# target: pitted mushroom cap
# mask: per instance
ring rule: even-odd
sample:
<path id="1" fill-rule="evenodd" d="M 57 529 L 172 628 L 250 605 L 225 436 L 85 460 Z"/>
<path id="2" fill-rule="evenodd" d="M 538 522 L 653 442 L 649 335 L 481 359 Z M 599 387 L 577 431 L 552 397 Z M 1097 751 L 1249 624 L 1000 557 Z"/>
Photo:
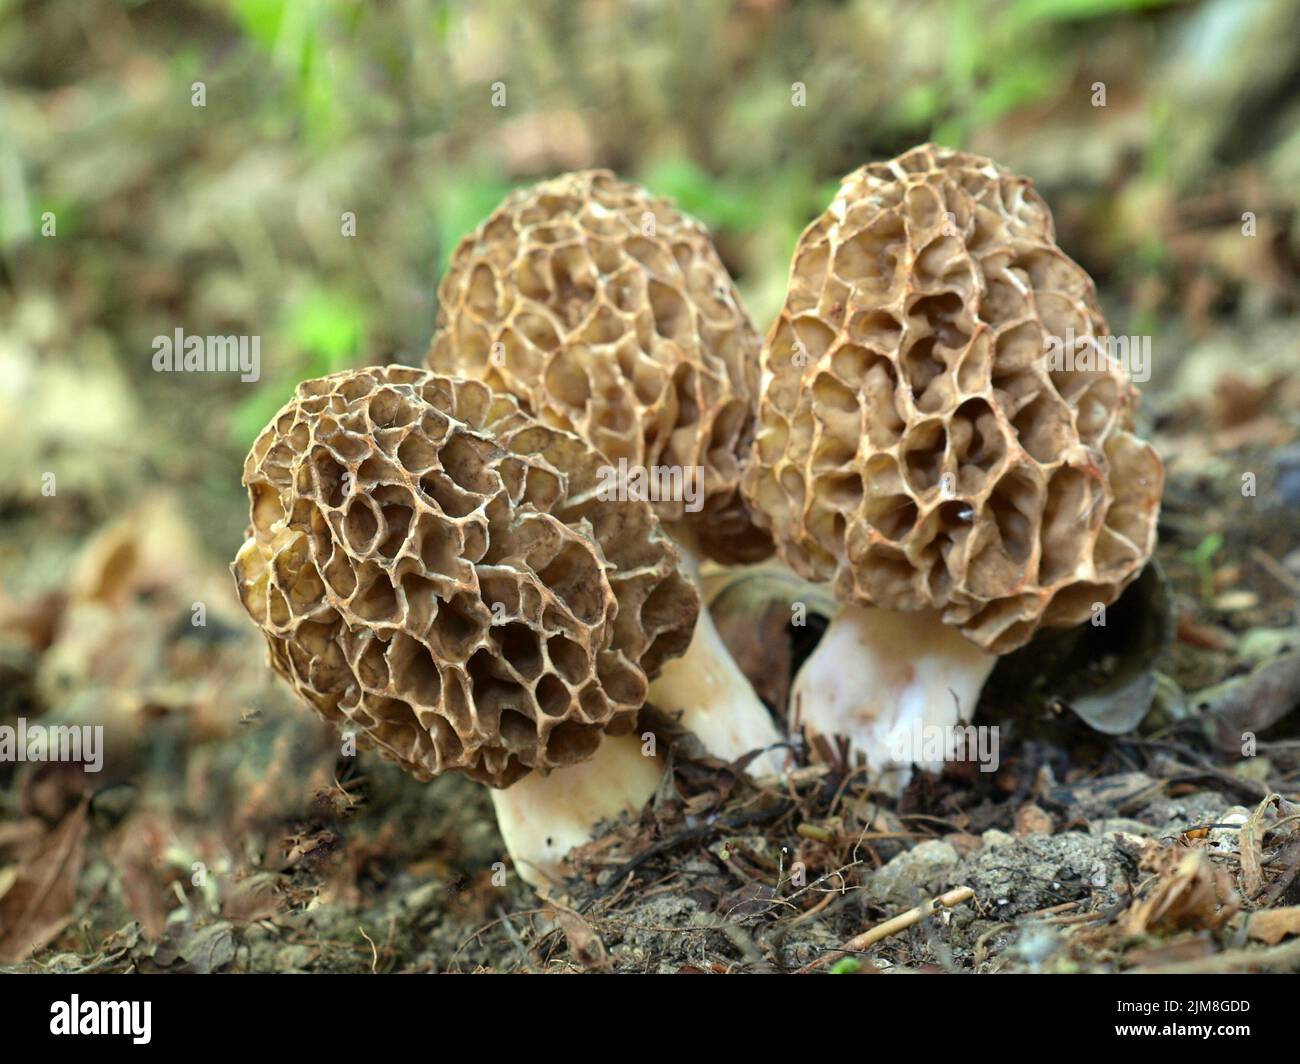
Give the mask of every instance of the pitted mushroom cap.
<path id="1" fill-rule="evenodd" d="M 805 578 L 832 582 L 840 600 L 899 610 L 936 609 L 978 646 L 1000 655 L 1025 643 L 1040 625 L 1070 627 L 1087 618 L 1095 603 L 1110 604 L 1141 569 L 1153 550 L 1164 468 L 1153 449 L 1130 432 L 1138 396 L 1124 367 L 1107 356 L 1107 329 L 1089 275 L 1056 246 L 1051 213 L 1029 183 L 982 157 L 927 145 L 848 175 L 831 207 L 805 230 L 796 249 L 786 302 L 763 347 L 758 439 L 744 488 L 757 518 L 770 524 L 781 557 Z"/>
<path id="2" fill-rule="evenodd" d="M 689 521 L 707 552 L 720 560 L 760 560 L 771 553 L 770 539 L 753 525 L 739 491 L 740 470 L 753 438 L 753 406 L 757 390 L 759 337 L 704 227 L 660 199 L 604 170 L 569 174 L 514 193 L 457 248 L 439 290 L 438 328 L 427 360 L 433 371 L 478 379 L 517 397 L 542 421 L 575 431 L 617 464 L 698 470 L 704 506 L 692 513 L 677 498 L 653 503 L 662 521 Z"/>
<path id="3" fill-rule="evenodd" d="M 253 445 L 244 467 L 253 523 L 232 567 L 241 600 L 268 640 L 273 665 L 320 715 L 423 780 L 452 769 L 501 788 L 533 770 L 545 772 L 592 756 L 604 735 L 630 732 L 652 676 L 689 644 L 699 607 L 697 593 L 677 568 L 678 556 L 647 503 L 600 503 L 594 494 L 602 457 L 571 433 L 541 425 L 485 385 L 391 365 L 338 374 L 304 383 Z"/>

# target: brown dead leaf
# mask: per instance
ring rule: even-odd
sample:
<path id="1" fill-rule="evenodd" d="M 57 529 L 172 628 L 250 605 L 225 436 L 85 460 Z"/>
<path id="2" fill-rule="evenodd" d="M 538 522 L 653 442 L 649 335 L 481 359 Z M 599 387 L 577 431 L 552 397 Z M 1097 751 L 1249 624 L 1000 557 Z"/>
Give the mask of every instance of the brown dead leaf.
<path id="1" fill-rule="evenodd" d="M 23 817 L 0 823 L 0 856 L 21 860 L 33 853 L 47 833 L 46 823 L 37 817 Z"/>
<path id="2" fill-rule="evenodd" d="M 16 963 L 54 939 L 70 920 L 84 856 L 88 803 L 83 802 L 69 814 L 20 867 L 11 884 L 0 898 L 0 963 Z"/>
<path id="3" fill-rule="evenodd" d="M 1232 634 L 1220 628 L 1197 621 L 1191 612 L 1186 612 L 1177 617 L 1176 638 L 1181 643 L 1202 649 L 1217 650 L 1231 650 L 1235 645 L 1235 639 Z"/>
<path id="4" fill-rule="evenodd" d="M 1142 859 L 1142 868 L 1155 874 L 1156 880 L 1143 899 L 1131 907 L 1126 918 L 1127 931 L 1138 934 L 1161 931 L 1217 929 L 1237 911 L 1238 905 L 1230 879 L 1224 871 L 1214 865 L 1203 849 L 1180 846 L 1162 848 L 1154 845 Z"/>
<path id="5" fill-rule="evenodd" d="M 573 910 L 552 900 L 549 914 L 556 920 L 564 934 L 572 956 L 587 969 L 593 971 L 607 971 L 610 967 L 608 955 L 603 942 L 585 918 Z"/>
<path id="6" fill-rule="evenodd" d="M 238 866 L 239 860 L 217 827 L 159 807 L 162 803 L 143 803 L 123 818 L 104 839 L 103 852 L 115 874 L 114 889 L 139 925 L 143 935 L 152 942 L 162 938 L 170 915 L 193 892 L 203 893 L 208 883 L 216 889 L 218 898 L 223 897 L 228 875 L 217 870 Z M 235 841 L 248 843 L 248 837 Z"/>
<path id="7" fill-rule="evenodd" d="M 272 873 L 257 873 L 234 883 L 222 902 L 221 911 L 223 916 L 237 925 L 252 923 L 272 917 L 285 910 L 286 906 L 280 877 Z"/>
<path id="8" fill-rule="evenodd" d="M 1270 811 L 1273 803 L 1281 799 L 1281 795 L 1271 794 L 1260 802 L 1240 830 L 1239 837 L 1239 849 L 1243 888 L 1248 898 L 1255 898 L 1263 887 L 1262 854 L 1263 823 L 1266 813 Z"/>
<path id="9" fill-rule="evenodd" d="M 1276 945 L 1289 935 L 1300 935 L 1300 906 L 1258 911 L 1251 915 L 1248 930 L 1249 937 L 1269 945 Z"/>
<path id="10" fill-rule="evenodd" d="M 1198 692 L 1194 697 L 1196 704 L 1213 724 L 1217 741 L 1225 749 L 1239 749 L 1243 733 L 1262 731 L 1272 726 L 1300 705 L 1300 651 L 1294 651 L 1273 660 L 1244 676 L 1234 677 L 1212 687 Z"/>
<path id="11" fill-rule="evenodd" d="M 37 598 L 17 602 L 0 592 L 0 634 L 16 641 L 33 654 L 43 653 L 54 640 L 65 604 L 64 595 L 53 591 Z"/>
<path id="12" fill-rule="evenodd" d="M 326 829 L 312 832 L 297 833 L 286 837 L 282 842 L 286 855 L 279 870 L 288 871 L 304 861 L 314 861 L 332 852 L 338 843 L 338 836 L 333 832 Z"/>
<path id="13" fill-rule="evenodd" d="M 1269 380 L 1252 381 L 1232 371 L 1224 371 L 1216 381 L 1214 395 L 1209 399 L 1210 419 L 1215 429 L 1225 429 L 1239 426 L 1254 419 L 1262 412 L 1273 389 L 1273 382 Z"/>
<path id="14" fill-rule="evenodd" d="M 1170 941 L 1156 941 L 1154 945 L 1138 947 L 1125 953 L 1125 962 L 1137 968 L 1192 962 L 1211 957 L 1219 951 L 1212 936 L 1202 933 L 1186 936 L 1179 936 Z"/>
<path id="15" fill-rule="evenodd" d="M 781 603 L 769 603 L 757 613 L 724 613 L 717 621 L 720 636 L 732 654 L 738 666 L 754 686 L 756 693 L 770 705 L 781 707 L 787 706 L 791 674 L 791 649 L 786 634 L 791 615 L 789 607 Z"/>

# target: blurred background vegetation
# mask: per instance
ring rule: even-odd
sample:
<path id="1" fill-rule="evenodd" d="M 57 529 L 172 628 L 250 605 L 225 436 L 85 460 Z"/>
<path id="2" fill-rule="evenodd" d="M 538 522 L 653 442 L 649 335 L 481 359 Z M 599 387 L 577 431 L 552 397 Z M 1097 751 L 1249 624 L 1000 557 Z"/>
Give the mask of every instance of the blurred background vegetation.
<path id="1" fill-rule="evenodd" d="M 237 481 L 243 450 L 299 380 L 355 364 L 420 360 L 434 326 L 437 282 L 453 246 L 514 186 L 569 169 L 606 165 L 670 197 L 710 226 L 761 330 L 778 308 L 796 235 L 824 207 L 843 173 L 928 139 L 978 150 L 1034 178 L 1056 211 L 1062 244 L 1098 277 L 1114 329 L 1155 334 L 1157 389 L 1196 341 L 1275 327 L 1295 310 L 1300 173 L 1300 5 L 1293 0 L 730 0 L 350 3 L 342 0 L 0 0 L 0 426 L 8 453 L 0 495 L 19 510 L 40 492 L 34 471 L 57 467 L 81 521 L 107 515 L 161 485 L 174 487 L 213 554 L 230 556 L 246 519 Z M 182 328 L 189 333 L 261 336 L 262 381 L 151 372 L 152 337 Z M 39 583 L 51 522 L 42 514 L 42 535 L 5 537 L 6 579 Z M 1242 212 L 1257 214 L 1258 237 L 1241 239 Z M 355 213 L 356 236 L 341 235 L 343 212 Z M 57 233 L 42 234 L 43 212 L 53 212 Z"/>

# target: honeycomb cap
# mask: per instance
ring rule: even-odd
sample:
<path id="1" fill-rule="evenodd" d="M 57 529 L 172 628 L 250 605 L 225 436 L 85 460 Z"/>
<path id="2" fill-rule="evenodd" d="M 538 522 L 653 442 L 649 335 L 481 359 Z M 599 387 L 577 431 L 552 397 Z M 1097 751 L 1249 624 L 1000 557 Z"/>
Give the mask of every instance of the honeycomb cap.
<path id="1" fill-rule="evenodd" d="M 652 676 L 689 643 L 699 608 L 698 594 L 678 569 L 678 555 L 646 502 L 601 503 L 594 493 L 602 457 L 572 433 L 542 425 L 484 385 L 399 366 L 345 372 L 303 383 L 253 444 L 242 474 L 250 496 L 251 524 L 232 567 L 240 599 L 269 642 L 272 665 L 321 716 L 423 780 L 450 769 L 500 788 L 535 770 L 542 773 L 591 757 L 605 735 L 630 732 Z"/>
<path id="2" fill-rule="evenodd" d="M 804 231 L 796 248 L 786 301 L 764 344 L 755 458 L 743 485 L 756 516 L 771 527 L 780 556 L 803 577 L 832 583 L 840 600 L 898 610 L 937 610 L 979 647 L 999 655 L 1026 643 L 1040 625 L 1070 627 L 1087 618 L 1095 603 L 1110 604 L 1143 567 L 1154 546 L 1164 468 L 1153 449 L 1130 432 L 1138 396 L 1121 362 L 1107 357 L 1107 328 L 1089 275 L 1057 247 L 1050 212 L 1031 184 L 982 157 L 927 145 L 848 175 L 831 207 Z"/>
<path id="3" fill-rule="evenodd" d="M 663 521 L 689 523 L 705 552 L 722 561 L 760 560 L 771 553 L 770 539 L 752 523 L 739 490 L 741 463 L 749 455 L 757 390 L 759 337 L 704 227 L 638 186 L 621 181 L 608 171 L 583 171 L 517 190 L 456 249 L 439 290 L 438 328 L 427 361 L 432 370 L 481 380 L 520 399 L 541 421 L 575 431 L 616 463 L 623 458 L 632 466 L 698 470 L 703 508 L 689 512 L 680 499 L 653 502 Z"/>

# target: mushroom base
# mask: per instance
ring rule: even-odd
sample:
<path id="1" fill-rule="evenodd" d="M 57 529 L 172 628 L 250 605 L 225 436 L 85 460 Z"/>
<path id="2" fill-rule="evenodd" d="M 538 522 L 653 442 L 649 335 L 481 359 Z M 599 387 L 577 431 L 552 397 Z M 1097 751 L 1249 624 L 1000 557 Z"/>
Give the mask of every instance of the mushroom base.
<path id="1" fill-rule="evenodd" d="M 543 775 L 532 773 L 507 788 L 491 790 L 499 829 L 521 879 L 538 889 L 563 881 L 563 861 L 570 850 L 590 840 L 598 823 L 615 819 L 624 812 L 635 814 L 651 799 L 659 784 L 664 764 L 657 756 L 644 756 L 638 736 L 607 736 L 590 759 Z"/>
<path id="2" fill-rule="evenodd" d="M 785 737 L 780 734 L 768 711 L 730 655 L 705 607 L 702 611 L 686 654 L 665 664 L 659 676 L 650 685 L 648 699 L 666 713 L 678 716 L 681 726 L 695 735 L 711 755 L 732 762 L 755 750 L 765 750 L 746 765 L 751 776 L 779 775 L 785 762 Z"/>
<path id="3" fill-rule="evenodd" d="M 864 761 L 886 790 L 896 793 L 910 781 L 915 766 L 935 773 L 956 756 L 965 737 L 951 730 L 972 720 L 979 694 L 998 657 L 981 651 L 932 612 L 903 613 L 853 605 L 841 609 L 795 679 L 791 699 L 791 730 L 802 726 L 813 753 L 820 760 L 836 760 L 841 754 L 835 738 L 847 739 L 849 761 Z"/>
<path id="4" fill-rule="evenodd" d="M 746 765 L 748 773 L 757 777 L 780 774 L 786 761 L 785 739 L 776 726 L 770 713 L 730 654 L 705 606 L 700 612 L 691 641 L 684 655 L 666 663 L 657 678 L 650 683 L 648 699 L 664 712 L 677 717 L 682 727 L 695 735 L 712 755 L 730 762 L 756 750 L 765 750 Z M 687 535 L 680 526 L 670 530 L 682 554 L 682 567 L 698 587 L 700 583 L 698 566 Z"/>

